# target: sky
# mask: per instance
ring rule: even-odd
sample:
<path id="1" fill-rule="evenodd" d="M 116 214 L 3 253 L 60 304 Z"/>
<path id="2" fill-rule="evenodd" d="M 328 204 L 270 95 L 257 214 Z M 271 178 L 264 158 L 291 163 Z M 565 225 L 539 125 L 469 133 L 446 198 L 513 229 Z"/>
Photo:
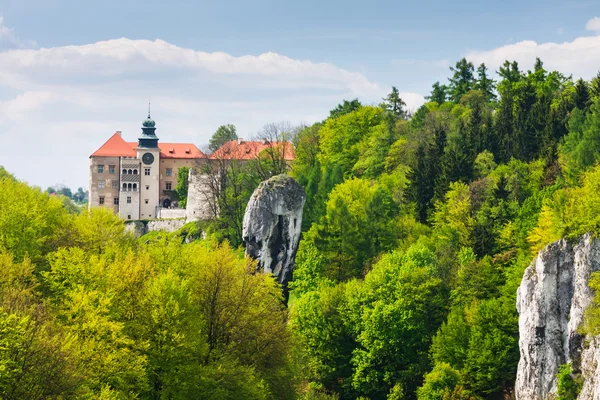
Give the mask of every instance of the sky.
<path id="1" fill-rule="evenodd" d="M 541 57 L 545 67 L 590 80 L 600 69 L 600 1 L 509 0 L 500 1 L 357 1 L 351 0 L 255 1 L 111 0 L 0 0 L 0 164 L 20 179 L 44 188 L 55 184 L 87 188 L 89 179 L 89 156 L 116 131 L 120 130 L 127 141 L 135 141 L 151 100 L 152 116 L 156 122 L 158 138 L 166 142 L 186 142 L 205 146 L 213 132 L 222 124 L 235 124 L 240 137 L 251 139 L 267 123 L 286 121 L 294 125 L 309 124 L 326 119 L 328 112 L 344 99 L 357 98 L 366 104 L 377 104 L 395 85 L 410 109 L 419 108 L 434 82 L 447 82 L 450 67 L 463 56 L 477 64 L 484 62 L 493 72 L 505 60 L 517 60 L 524 70 L 532 67 L 536 57 Z"/>

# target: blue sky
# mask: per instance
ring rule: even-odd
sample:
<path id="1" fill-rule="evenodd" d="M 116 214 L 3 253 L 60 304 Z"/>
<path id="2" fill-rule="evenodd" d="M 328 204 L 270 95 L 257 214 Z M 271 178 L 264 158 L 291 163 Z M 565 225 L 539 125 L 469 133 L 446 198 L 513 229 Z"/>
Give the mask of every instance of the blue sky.
<path id="1" fill-rule="evenodd" d="M 295 124 L 310 124 L 323 118 L 341 99 L 357 97 L 367 103 L 375 103 L 395 84 L 413 109 L 421 104 L 433 81 L 447 79 L 449 66 L 463 56 L 494 68 L 506 58 L 517 60 L 527 69 L 538 55 L 549 67 L 589 79 L 600 66 L 600 17 L 600 1 L 468 1 L 458 2 L 426 1 L 416 2 L 382 1 L 361 2 L 317 1 L 290 2 L 280 1 L 122 1 L 0 0 L 0 162 L 22 179 L 44 187 L 58 182 L 72 187 L 87 186 L 89 155 L 117 129 L 129 140 L 135 140 L 150 97 L 160 139 L 167 141 L 186 141 L 202 145 L 220 124 L 235 123 L 241 136 L 251 137 L 266 123 L 285 120 Z"/>

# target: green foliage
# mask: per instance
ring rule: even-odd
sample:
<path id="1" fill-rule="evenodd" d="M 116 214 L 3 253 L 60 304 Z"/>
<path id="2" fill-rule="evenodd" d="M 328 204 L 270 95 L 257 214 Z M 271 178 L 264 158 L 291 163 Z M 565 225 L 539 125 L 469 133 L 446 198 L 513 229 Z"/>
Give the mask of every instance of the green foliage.
<path id="1" fill-rule="evenodd" d="M 177 185 L 175 189 L 179 200 L 179 205 L 181 208 L 185 208 L 187 203 L 187 199 L 189 183 L 189 173 L 190 167 L 182 167 L 178 169 L 177 175 Z"/>
<path id="2" fill-rule="evenodd" d="M 417 391 L 417 396 L 419 400 L 443 400 L 451 395 L 454 389 L 459 383 L 461 379 L 459 372 L 454 369 L 447 363 L 436 364 L 433 370 L 425 375 L 424 384 Z"/>
<path id="3" fill-rule="evenodd" d="M 361 108 L 362 106 L 358 99 L 354 99 L 350 101 L 346 100 L 339 104 L 335 108 L 330 111 L 330 118 L 336 118 L 355 111 Z"/>
<path id="4" fill-rule="evenodd" d="M 564 137 L 564 141 L 559 145 L 559 159 L 565 173 L 570 182 L 577 182 L 577 178 L 581 172 L 584 172 L 598 162 L 598 157 L 600 146 L 600 98 L 594 101 L 588 113 L 578 109 L 573 111 L 568 125 L 569 133 Z"/>
<path id="5" fill-rule="evenodd" d="M 458 102 L 461 98 L 461 97 L 474 88 L 475 81 L 474 74 L 474 66 L 464 58 L 456 63 L 455 67 L 449 67 L 453 75 L 449 80 L 450 81 L 449 88 L 450 99 L 454 102 Z"/>
<path id="6" fill-rule="evenodd" d="M 401 98 L 398 90 L 394 85 L 391 92 L 383 99 L 384 101 L 383 105 L 385 109 L 392 113 L 396 118 L 406 118 L 406 109 L 405 111 L 406 104 Z"/>
<path id="7" fill-rule="evenodd" d="M 307 234 L 307 239 L 313 242 L 315 247 L 322 253 L 326 265 L 324 275 L 328 278 L 337 282 L 364 275 L 364 269 L 372 262 L 373 258 L 383 251 L 390 250 L 397 244 L 398 237 L 396 226 L 396 218 L 399 214 L 399 207 L 388 190 L 381 185 L 364 180 L 355 178 L 336 186 L 329 196 L 326 214 L 319 223 L 314 225 Z"/>
<path id="8" fill-rule="evenodd" d="M 384 256 L 366 277 L 364 283 L 349 293 L 349 317 L 359 345 L 353 352 L 352 362 L 354 366 L 353 387 L 368 396 L 382 396 L 388 393 L 393 386 L 399 384 L 404 393 L 413 393 L 420 384 L 422 375 L 428 367 L 427 350 L 431 339 L 439 325 L 444 314 L 444 301 L 441 289 L 441 280 L 435 276 L 435 255 L 424 247 L 418 246 L 410 248 L 406 253 L 397 252 Z"/>
<path id="9" fill-rule="evenodd" d="M 448 86 L 435 82 L 428 102 L 409 117 L 395 86 L 380 107 L 364 106 L 356 99 L 339 104 L 326 120 L 292 133 L 286 125 L 267 124 L 261 134 L 274 140 L 292 138 L 296 156 L 290 172 L 306 190 L 307 196 L 291 295 L 289 323 L 278 285 L 270 277 L 256 273 L 256 264 L 243 258 L 241 246 L 242 220 L 249 197 L 260 181 L 289 168 L 276 147 L 247 162 L 216 158 L 201 167 L 213 195 L 210 205 L 219 217 L 201 226 L 209 238 L 200 239 L 200 226 L 195 224 L 175 233 L 153 233 L 137 240 L 126 234 L 122 222 L 105 208 L 78 213 L 67 196 L 50 196 L 20 182 L 0 167 L 0 374 L 0 398 L 73 398 L 350 399 L 361 398 L 469 400 L 512 396 L 519 353 L 515 296 L 524 270 L 535 252 L 554 240 L 600 232 L 600 184 L 599 149 L 600 78 L 576 82 L 536 60 L 533 71 L 522 72 L 516 62 L 506 61 L 499 69 L 499 83 L 490 78 L 486 65 L 475 66 L 464 58 L 453 67 Z M 600 301 L 595 297 L 586 313 L 582 332 L 595 335 L 600 331 Z M 564 366 L 558 376 L 561 398 L 573 398 L 579 378 Z M 211 150 L 237 137 L 233 126 L 223 126 L 212 136 Z M 180 169 L 178 195 L 185 205 L 187 169 Z M 590 288 L 600 289 L 600 275 L 592 274 Z"/>
<path id="10" fill-rule="evenodd" d="M 581 389 L 583 385 L 583 383 L 580 376 L 574 376 L 572 372 L 571 364 L 564 364 L 559 366 L 559 370 L 557 374 L 557 388 L 558 400 L 576 400 Z"/>
<path id="11" fill-rule="evenodd" d="M 37 189 L 28 187 L 25 183 L 18 182 L 9 176 L 0 177 L 0 221 L 0 249 L 11 253 L 17 261 L 21 261 L 27 256 L 35 262 L 41 262 L 45 255 L 65 242 L 65 236 L 68 231 L 71 220 L 63 206 L 60 199 L 48 195 Z"/>
<path id="12" fill-rule="evenodd" d="M 235 126 L 231 124 L 219 126 L 219 127 L 213 134 L 209 142 L 209 148 L 211 152 L 213 152 L 220 148 L 222 145 L 229 141 L 236 140 L 238 139 L 237 131 Z"/>

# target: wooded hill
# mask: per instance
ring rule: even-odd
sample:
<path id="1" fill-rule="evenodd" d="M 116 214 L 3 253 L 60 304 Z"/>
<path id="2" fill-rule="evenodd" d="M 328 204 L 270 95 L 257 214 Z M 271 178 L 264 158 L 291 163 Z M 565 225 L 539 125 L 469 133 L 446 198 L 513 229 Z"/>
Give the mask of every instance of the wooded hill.
<path id="1" fill-rule="evenodd" d="M 498 399 L 512 396 L 519 353 L 515 293 L 525 268 L 541 247 L 557 239 L 600 230 L 600 76 L 588 82 L 545 70 L 539 59 L 532 71 L 522 72 L 516 62 L 507 62 L 498 70 L 499 81 L 494 83 L 484 65 L 477 68 L 464 59 L 457 63 L 447 85 L 434 84 L 427 103 L 410 116 L 395 87 L 380 106 L 363 105 L 357 100 L 344 101 L 323 121 L 288 134 L 294 142 L 296 157 L 290 172 L 307 190 L 303 230 L 288 310 L 282 306 L 280 290 L 268 276 L 252 273 L 254 265 L 243 257 L 238 231 L 246 202 L 259 180 L 281 171 L 263 166 L 259 176 L 251 164 L 229 166 L 223 179 L 230 183 L 219 197 L 221 215 L 217 220 L 197 226 L 189 224 L 175 234 L 153 233 L 136 240 L 125 234 L 122 222 L 101 209 L 77 215 L 58 199 L 26 185 L 2 170 L 0 179 L 0 398 L 294 399 Z M 600 313 L 589 313 L 588 327 L 600 326 Z M 208 232 L 208 239 L 195 240 L 200 229 Z"/>

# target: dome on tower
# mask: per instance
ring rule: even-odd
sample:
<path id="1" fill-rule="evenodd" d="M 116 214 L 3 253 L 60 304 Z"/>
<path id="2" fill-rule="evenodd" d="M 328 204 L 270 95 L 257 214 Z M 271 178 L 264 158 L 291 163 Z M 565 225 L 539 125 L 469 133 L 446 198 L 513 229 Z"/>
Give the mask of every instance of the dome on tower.
<path id="1" fill-rule="evenodd" d="M 143 121 L 142 126 L 145 128 L 154 128 L 155 126 L 155 121 L 150 117 L 150 113 L 147 118 Z"/>

